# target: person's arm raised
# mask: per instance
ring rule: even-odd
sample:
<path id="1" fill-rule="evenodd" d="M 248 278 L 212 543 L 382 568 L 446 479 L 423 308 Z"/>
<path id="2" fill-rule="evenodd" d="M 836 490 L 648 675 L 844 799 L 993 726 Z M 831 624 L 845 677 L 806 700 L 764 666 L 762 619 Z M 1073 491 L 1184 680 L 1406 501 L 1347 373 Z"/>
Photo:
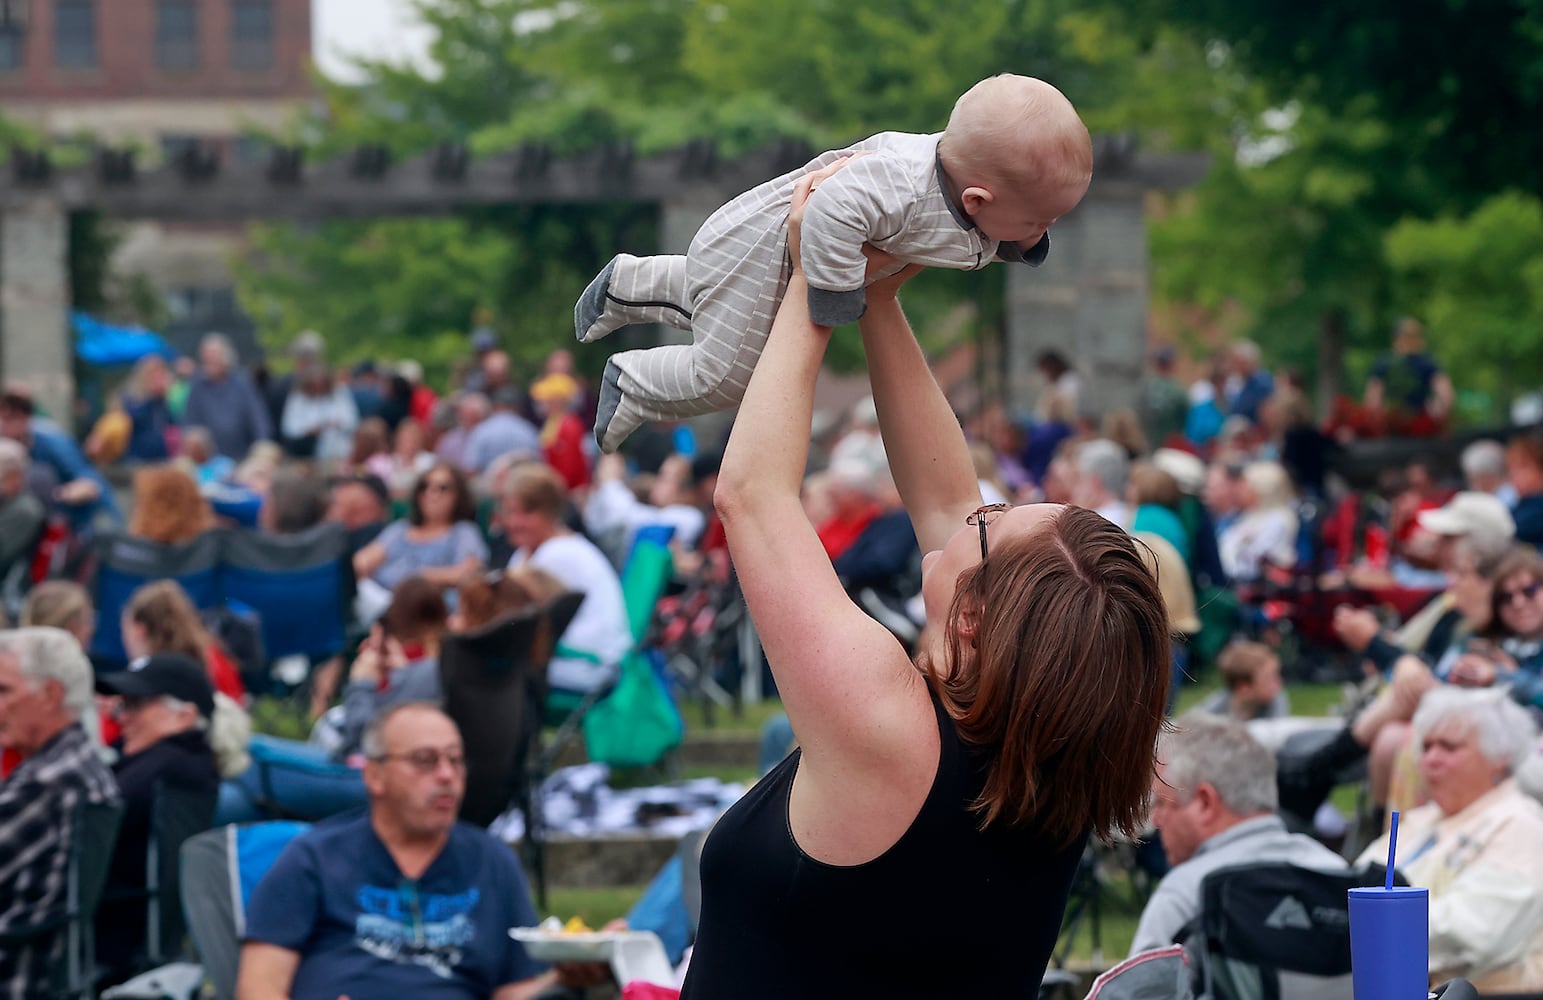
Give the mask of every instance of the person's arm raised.
<path id="1" fill-rule="evenodd" d="M 749 384 L 723 458 L 714 499 L 745 596 L 788 713 L 814 770 L 849 776 L 893 759 L 890 734 L 899 733 L 898 720 L 908 722 L 906 679 L 919 680 L 899 643 L 848 599 L 801 504 L 800 490 L 807 461 L 815 382 L 830 335 L 829 328 L 818 326 L 809 318 L 805 282 L 796 258 L 797 228 L 812 176 L 795 189 L 789 241 L 795 255 L 793 275 Z"/>
<path id="2" fill-rule="evenodd" d="M 894 293 L 916 271 L 908 268 L 869 287 L 867 312 L 859 322 L 878 419 L 891 472 L 924 553 L 942 547 L 968 515 L 981 505 L 981 495 L 962 429 L 934 376 Z M 883 253 L 867 251 L 873 263 L 882 264 Z"/>

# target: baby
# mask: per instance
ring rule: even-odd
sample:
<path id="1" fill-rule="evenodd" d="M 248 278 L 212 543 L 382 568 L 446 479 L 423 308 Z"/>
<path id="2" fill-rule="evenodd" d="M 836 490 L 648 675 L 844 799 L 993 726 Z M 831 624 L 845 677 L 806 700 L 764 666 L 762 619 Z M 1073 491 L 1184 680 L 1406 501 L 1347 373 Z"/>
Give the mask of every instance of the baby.
<path id="1" fill-rule="evenodd" d="M 723 205 L 698 230 L 686 255 L 639 257 L 620 253 L 594 278 L 574 307 L 578 341 L 593 342 L 628 324 L 660 323 L 692 332 L 694 342 L 619 353 L 608 359 L 600 391 L 595 436 L 602 450 L 612 453 L 642 422 L 678 419 L 735 406 L 743 395 L 789 280 L 786 223 L 792 189 L 799 178 L 843 158 L 865 153 L 819 184 L 806 209 L 801 247 L 812 320 L 831 327 L 856 321 L 864 312 L 865 242 L 905 263 L 974 271 L 997 259 L 1039 265 L 1049 251 L 1048 227 L 1082 200 L 1091 179 L 1092 155 L 1089 133 L 1069 101 L 1053 86 L 1037 79 L 1004 74 L 981 81 L 958 99 L 943 134 L 881 133 L 844 149 L 828 151 L 796 170 L 769 181 Z"/>

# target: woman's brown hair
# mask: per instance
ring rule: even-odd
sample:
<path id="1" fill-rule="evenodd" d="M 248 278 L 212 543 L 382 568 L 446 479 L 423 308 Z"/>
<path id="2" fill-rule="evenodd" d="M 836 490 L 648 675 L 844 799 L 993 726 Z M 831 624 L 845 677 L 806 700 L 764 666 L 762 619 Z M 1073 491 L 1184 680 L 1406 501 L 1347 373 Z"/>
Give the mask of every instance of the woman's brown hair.
<path id="1" fill-rule="evenodd" d="M 1172 475 L 1148 461 L 1139 461 L 1131 467 L 1128 479 L 1137 505 L 1153 504 L 1177 510 L 1182 498 L 1180 487 Z"/>
<path id="2" fill-rule="evenodd" d="M 1509 599 L 1505 594 L 1503 585 L 1509 578 L 1523 574 L 1531 576 L 1533 582 L 1543 584 L 1543 556 L 1531 547 L 1519 545 L 1510 550 L 1494 564 L 1493 572 L 1489 577 L 1492 587 L 1491 595 L 1492 631 L 1499 635 L 1507 635 L 1507 629 L 1501 617 L 1501 613 Z"/>
<path id="3" fill-rule="evenodd" d="M 416 479 L 409 506 L 408 521 L 416 527 L 424 523 L 421 500 L 430 478 L 437 473 L 447 473 L 452 477 L 454 501 L 450 517 L 452 523 L 476 521 L 476 503 L 465 475 L 457 468 L 447 462 L 438 462 Z"/>
<path id="4" fill-rule="evenodd" d="M 544 462 L 525 462 L 510 468 L 503 485 L 503 497 L 516 503 L 522 511 L 544 515 L 554 522 L 561 523 L 564 511 L 567 490 L 563 480 L 553 468 Z"/>
<path id="5" fill-rule="evenodd" d="M 1129 535 L 1101 516 L 1083 508 L 1066 507 L 1036 531 L 1003 538 L 982 562 L 961 577 L 945 630 L 946 665 L 925 671 L 939 690 L 961 738 L 990 761 L 983 789 L 975 805 L 984 826 L 999 822 L 1014 826 L 1037 824 L 1052 841 L 1067 847 L 1090 830 L 1107 840 L 1117 833 L 1133 837 L 1146 821 L 1157 739 L 1164 723 L 1171 672 L 1170 636 L 1162 594 Z M 973 654 L 968 654 L 957 624 L 966 619 L 976 622 Z"/>
<path id="6" fill-rule="evenodd" d="M 375 455 L 388 453 L 390 449 L 389 427 L 383 419 L 378 417 L 370 417 L 361 421 L 355 430 L 349 462 L 350 466 L 359 467 Z"/>
<path id="7" fill-rule="evenodd" d="M 440 587 L 419 576 L 410 576 L 399 583 L 387 608 L 381 618 L 381 626 L 387 634 L 406 642 L 421 642 L 438 639 L 445 630 L 449 617 L 448 607 Z"/>
<path id="8" fill-rule="evenodd" d="M 160 580 L 142 586 L 132 594 L 124 612 L 132 620 L 146 629 L 148 646 L 154 653 L 169 652 L 182 653 L 200 664 L 206 664 L 206 650 L 212 640 L 185 591 L 173 580 Z"/>
<path id="9" fill-rule="evenodd" d="M 94 612 L 90 597 L 85 588 L 79 584 L 69 580 L 49 580 L 39 584 L 28 593 L 21 614 L 21 623 L 23 627 L 40 626 L 54 627 L 73 632 L 85 623 L 81 620 Z"/>
<path id="10" fill-rule="evenodd" d="M 458 585 L 458 606 L 462 629 L 468 631 L 477 629 L 503 616 L 545 603 L 565 590 L 563 584 L 549 573 L 533 567 L 523 566 L 511 570 L 491 572 L 469 571 Z"/>
<path id="11" fill-rule="evenodd" d="M 180 468 L 172 465 L 156 465 L 138 469 L 133 478 L 133 510 L 128 529 L 131 535 L 163 544 L 178 544 L 187 542 L 215 526 L 215 518 L 211 507 L 201 494 L 196 481 Z"/>

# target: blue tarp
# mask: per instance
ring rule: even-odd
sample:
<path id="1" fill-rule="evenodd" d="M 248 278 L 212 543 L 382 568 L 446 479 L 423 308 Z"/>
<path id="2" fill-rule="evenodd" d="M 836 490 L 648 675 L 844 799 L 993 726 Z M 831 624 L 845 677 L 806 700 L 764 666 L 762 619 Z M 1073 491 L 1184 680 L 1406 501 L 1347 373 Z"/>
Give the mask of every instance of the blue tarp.
<path id="1" fill-rule="evenodd" d="M 91 365 L 106 367 L 130 365 L 150 354 L 159 354 L 170 359 L 175 354 L 160 335 L 142 328 L 110 325 L 83 312 L 72 312 L 71 321 L 75 336 L 76 352 L 81 361 Z"/>

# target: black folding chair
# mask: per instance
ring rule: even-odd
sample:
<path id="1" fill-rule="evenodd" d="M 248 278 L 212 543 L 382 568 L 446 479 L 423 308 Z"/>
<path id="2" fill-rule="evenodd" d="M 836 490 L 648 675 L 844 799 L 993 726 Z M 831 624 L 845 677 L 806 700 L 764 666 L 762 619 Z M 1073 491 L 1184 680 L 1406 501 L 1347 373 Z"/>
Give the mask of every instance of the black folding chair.
<path id="1" fill-rule="evenodd" d="M 529 767 L 541 720 L 541 696 L 545 689 L 545 669 L 556 640 L 576 612 L 583 594 L 562 595 L 548 604 L 508 615 L 478 630 L 448 635 L 441 644 L 439 663 L 445 711 L 461 730 L 467 761 L 466 790 L 461 809 L 461 819 L 486 827 L 516 803 L 525 821 L 525 852 L 534 877 L 537 900 L 545 906 L 545 862 L 539 804 L 539 775 Z"/>
<path id="2" fill-rule="evenodd" d="M 1383 871 L 1375 866 L 1356 870 L 1320 871 L 1283 863 L 1234 865 L 1209 874 L 1202 883 L 1201 914 L 1180 937 L 1195 964 L 1197 995 L 1212 1000 L 1352 1000 L 1348 889 L 1383 884 Z"/>
<path id="3" fill-rule="evenodd" d="M 64 998 L 91 997 L 96 964 L 92 922 L 104 888 L 123 812 L 121 803 L 82 802 L 73 811 L 68 849 L 65 911 L 61 916 L 0 935 L 0 950 L 16 953 L 30 948 L 45 961 L 55 947 L 59 934 L 64 936 L 64 956 L 49 968 L 49 995 Z"/>
<path id="4" fill-rule="evenodd" d="M 163 784 L 157 787 L 153 804 L 146 863 L 146 967 L 162 965 L 185 954 L 186 923 L 181 902 L 181 847 L 192 837 L 210 829 L 218 795 L 198 794 Z"/>

